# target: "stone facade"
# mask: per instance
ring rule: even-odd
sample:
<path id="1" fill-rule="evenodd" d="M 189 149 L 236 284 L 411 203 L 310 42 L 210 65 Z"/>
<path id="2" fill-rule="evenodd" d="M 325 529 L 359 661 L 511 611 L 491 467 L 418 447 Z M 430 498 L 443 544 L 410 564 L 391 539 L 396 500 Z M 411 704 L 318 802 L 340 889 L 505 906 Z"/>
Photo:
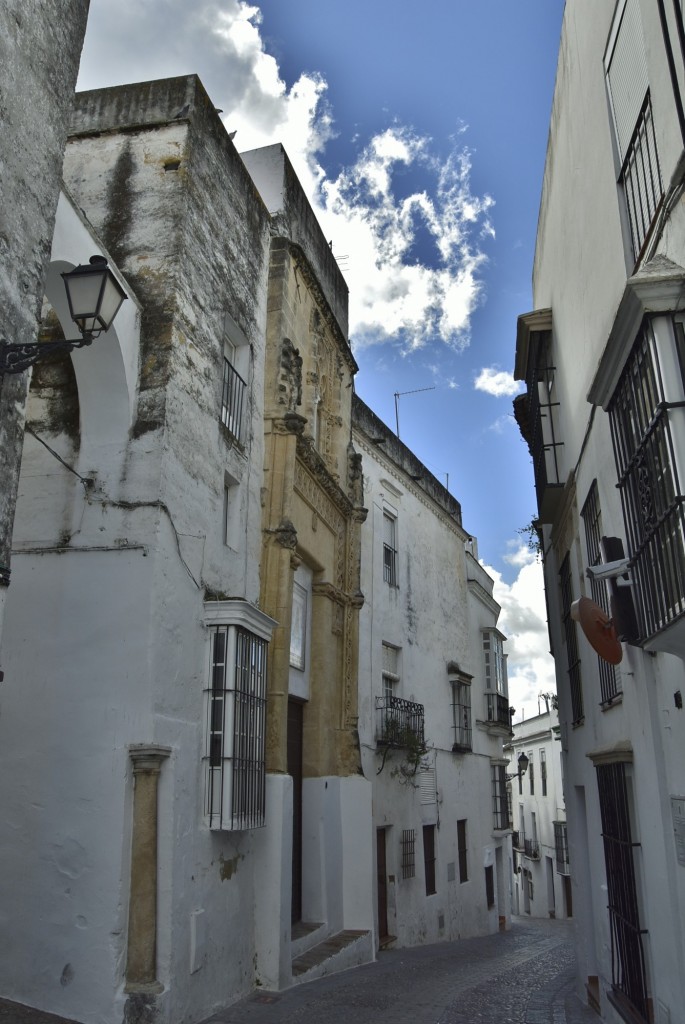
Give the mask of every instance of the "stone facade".
<path id="1" fill-rule="evenodd" d="M 21 0 L 7 0 L 0 10 L 0 94 L 2 98 L 2 117 L 0 121 L 0 150 L 2 154 L 3 201 L 0 222 L 0 343 L 23 344 L 36 340 L 61 180 L 62 161 L 90 0 L 47 0 L 38 11 L 28 11 Z M 0 378 L 0 514 L 0 635 L 2 639 L 4 604 L 10 576 L 10 552 L 23 441 L 24 407 L 28 377 L 24 374 Z M 59 71 L 53 57 L 59 52 Z"/>
<path id="2" fill-rule="evenodd" d="M 357 368 L 347 337 L 347 290 L 334 258 L 282 147 L 275 146 L 242 155 L 272 217 L 265 382 L 265 465 L 263 499 L 262 608 L 280 623 L 273 636 L 269 681 L 268 763 L 272 787 L 286 786 L 293 809 L 284 839 L 282 891 L 289 895 L 280 908 L 294 922 L 317 923 L 316 937 L 347 930 L 367 932 L 366 958 L 372 957 L 369 901 L 372 865 L 370 841 L 370 786 L 362 777 L 357 727 L 358 619 L 363 599 L 360 590 L 360 528 L 364 520 L 358 458 L 351 444 L 352 381 Z M 276 950 L 268 983 L 289 979 L 290 965 Z M 281 923 L 289 947 L 289 920 Z"/>
<path id="3" fill-rule="evenodd" d="M 579 993 L 608 1021 L 677 1021 L 683 1017 L 685 937 L 682 909 L 685 904 L 685 716 L 682 693 L 685 632 L 684 424 L 683 329 L 685 269 L 685 209 L 682 201 L 685 161 L 683 5 L 626 0 L 601 8 L 590 0 L 567 0 L 565 11 L 539 220 L 533 281 L 535 310 L 519 317 L 515 374 L 526 383 L 526 394 L 516 401 L 516 417 L 533 456 L 553 653 L 555 657 L 579 966 Z M 585 616 L 573 603 L 582 597 L 601 607 Z M 602 622 L 611 616 L 617 637 Z"/>

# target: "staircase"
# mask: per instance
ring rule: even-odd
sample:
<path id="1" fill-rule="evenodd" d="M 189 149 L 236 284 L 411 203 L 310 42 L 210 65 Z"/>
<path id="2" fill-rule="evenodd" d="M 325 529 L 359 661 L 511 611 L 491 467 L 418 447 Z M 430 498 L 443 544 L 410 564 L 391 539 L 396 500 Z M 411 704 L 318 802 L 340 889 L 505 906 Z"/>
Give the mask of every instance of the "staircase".
<path id="1" fill-rule="evenodd" d="M 293 927 L 291 943 L 292 959 L 292 984 L 299 984 L 370 962 L 374 960 L 371 932 L 362 930 L 344 930 L 333 935 L 329 934 L 326 924 L 300 923 Z"/>

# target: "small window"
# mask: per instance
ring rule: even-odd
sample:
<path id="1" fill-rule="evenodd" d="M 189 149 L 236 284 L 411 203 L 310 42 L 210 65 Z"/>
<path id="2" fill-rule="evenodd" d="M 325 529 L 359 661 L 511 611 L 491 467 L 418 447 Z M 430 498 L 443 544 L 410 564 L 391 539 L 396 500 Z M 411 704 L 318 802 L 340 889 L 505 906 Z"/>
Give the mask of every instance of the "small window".
<path id="1" fill-rule="evenodd" d="M 425 887 L 426 895 L 436 894 L 435 848 L 435 825 L 423 825 L 423 849 L 424 853 Z"/>
<path id="2" fill-rule="evenodd" d="M 415 877 L 415 829 L 402 829 L 401 846 L 401 855 L 402 877 L 406 879 Z"/>
<path id="3" fill-rule="evenodd" d="M 453 751 L 471 751 L 472 747 L 471 693 L 471 681 L 460 679 L 452 682 L 452 699 L 454 738 Z"/>
<path id="4" fill-rule="evenodd" d="M 383 567 L 384 581 L 393 587 L 397 587 L 397 552 L 396 529 L 396 518 L 384 510 L 383 517 Z"/>
<path id="5" fill-rule="evenodd" d="M 227 435 L 242 444 L 245 440 L 245 411 L 247 386 L 246 381 L 249 359 L 249 344 L 246 337 L 232 318 L 226 312 L 224 329 L 222 383 L 220 417 L 220 422 Z"/>
<path id="6" fill-rule="evenodd" d="M 546 756 L 546 752 L 544 748 L 541 748 L 539 752 L 540 764 L 540 775 L 542 792 L 542 796 L 547 796 L 547 775 Z"/>
<path id="7" fill-rule="evenodd" d="M 398 685 L 400 680 L 399 669 L 399 649 L 387 643 L 382 643 L 382 694 L 384 698 L 391 698 L 397 696 Z"/>
<path id="8" fill-rule="evenodd" d="M 534 795 L 535 791 L 535 780 L 534 767 L 533 752 L 529 750 L 528 758 L 529 756 L 528 775 L 529 779 L 530 795 Z"/>
<path id="9" fill-rule="evenodd" d="M 509 811 L 507 795 L 506 778 L 506 766 L 502 764 L 491 764 L 491 773 L 492 804 L 495 830 L 502 830 L 509 828 Z"/>
<path id="10" fill-rule="evenodd" d="M 308 613 L 307 604 L 308 594 L 307 589 L 295 581 L 293 584 L 290 645 L 290 666 L 303 671 L 306 666 L 307 621 Z"/>
<path id="11" fill-rule="evenodd" d="M 459 878 L 461 884 L 468 881 L 467 843 L 467 819 L 457 820 L 458 855 L 459 871 Z"/>
<path id="12" fill-rule="evenodd" d="M 224 477 L 222 521 L 222 537 L 224 545 L 234 550 L 239 550 L 240 544 L 242 521 L 242 507 L 243 495 L 238 481 L 225 472 Z"/>

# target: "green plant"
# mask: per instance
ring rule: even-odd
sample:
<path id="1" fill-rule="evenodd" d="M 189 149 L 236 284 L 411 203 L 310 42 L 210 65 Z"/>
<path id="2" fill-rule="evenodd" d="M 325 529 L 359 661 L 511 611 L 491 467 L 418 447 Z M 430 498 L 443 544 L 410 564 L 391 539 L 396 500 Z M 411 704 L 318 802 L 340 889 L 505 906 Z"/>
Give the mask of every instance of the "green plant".
<path id="1" fill-rule="evenodd" d="M 518 534 L 525 538 L 527 547 L 539 557 L 543 555 L 541 522 L 533 515 L 530 522 L 517 530 Z"/>

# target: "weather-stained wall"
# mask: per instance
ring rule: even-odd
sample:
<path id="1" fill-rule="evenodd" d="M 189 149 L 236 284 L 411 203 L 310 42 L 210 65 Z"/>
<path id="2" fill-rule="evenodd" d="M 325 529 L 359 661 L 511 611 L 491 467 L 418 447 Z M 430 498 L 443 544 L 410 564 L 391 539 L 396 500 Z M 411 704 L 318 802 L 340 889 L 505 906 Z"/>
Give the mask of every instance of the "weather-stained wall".
<path id="1" fill-rule="evenodd" d="M 11 928 L 2 974 L 2 994 L 68 1017 L 118 1024 L 146 1019 L 154 1009 L 160 1021 L 196 1021 L 251 990 L 256 982 L 254 907 L 259 850 L 269 843 L 268 830 L 210 832 L 204 817 L 204 694 L 209 684 L 205 606 L 228 596 L 256 604 L 259 597 L 260 497 L 263 450 L 262 408 L 269 232 L 268 214 L 198 79 L 187 78 L 80 95 L 65 163 L 65 178 L 74 199 L 69 229 L 54 242 L 53 266 L 72 260 L 70 237 L 85 230 L 90 249 L 107 255 L 129 293 L 118 336 L 99 340 L 36 377 L 30 407 L 33 436 L 22 470 L 16 581 L 7 606 L 12 638 L 7 647 L 2 724 L 3 803 L 22 836 L 21 843 L 2 846 L 4 902 Z M 159 753 L 157 844 L 157 909 L 142 925 L 152 937 L 156 983 L 147 991 L 126 989 L 129 896 L 136 849 L 132 842 L 134 791 L 132 751 L 142 746 Z M 227 419 L 222 404 L 225 342 L 231 340 L 244 364 L 242 420 Z M 123 409 L 116 426 L 100 433 L 89 413 L 78 361 L 83 355 L 102 394 L 102 410 Z M 123 376 L 109 374 L 110 345 L 122 351 Z M 226 490 L 238 525 L 229 539 L 226 527 Z M 60 330 L 49 312 L 50 330 Z"/>
<path id="2" fill-rule="evenodd" d="M 0 340 L 12 344 L 34 343 L 36 338 L 61 180 L 61 166 L 90 0 L 46 0 L 38 10 L 30 10 L 19 0 L 10 0 L 0 8 L 0 94 L 3 100 L 0 127 L 3 199 L 0 226 Z M 0 499 L 0 635 L 2 639 L 4 603 L 10 576 L 11 540 L 23 439 L 23 409 L 27 384 L 27 375 L 6 376 L 0 384 Z M 53 58 L 59 53 L 59 74 Z"/>

